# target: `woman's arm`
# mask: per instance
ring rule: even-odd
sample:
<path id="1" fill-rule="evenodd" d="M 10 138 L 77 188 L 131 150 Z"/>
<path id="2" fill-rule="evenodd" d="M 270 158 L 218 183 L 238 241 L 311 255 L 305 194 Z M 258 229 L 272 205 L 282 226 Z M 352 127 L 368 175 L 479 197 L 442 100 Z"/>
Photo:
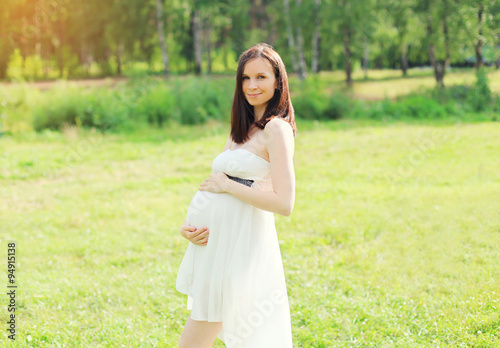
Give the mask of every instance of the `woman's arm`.
<path id="1" fill-rule="evenodd" d="M 244 201 L 258 208 L 276 213 L 285 216 L 289 216 L 293 210 L 295 195 L 295 179 L 293 163 L 294 145 L 293 131 L 289 124 L 284 121 L 277 119 L 272 119 L 266 126 L 264 130 L 264 137 L 267 141 L 267 148 L 270 159 L 270 168 L 273 191 L 264 191 L 253 189 L 229 179 L 224 173 L 213 174 L 200 186 L 200 190 L 215 192 L 227 192 Z"/>

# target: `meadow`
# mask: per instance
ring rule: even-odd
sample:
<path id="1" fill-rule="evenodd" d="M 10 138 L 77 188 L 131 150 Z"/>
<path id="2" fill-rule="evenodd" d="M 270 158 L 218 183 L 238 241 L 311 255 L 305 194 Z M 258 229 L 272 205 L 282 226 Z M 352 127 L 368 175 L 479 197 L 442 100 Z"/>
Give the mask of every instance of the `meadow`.
<path id="1" fill-rule="evenodd" d="M 290 217 L 275 216 L 287 283 L 295 347 L 500 347 L 500 199 L 500 123 L 451 120 L 415 122 L 353 119 L 327 120 L 299 120 L 294 159 L 297 183 L 295 208 Z M 211 120 L 202 125 L 172 125 L 167 128 L 141 128 L 129 133 L 102 133 L 71 125 L 60 131 L 25 132 L 0 137 L 0 257 L 5 270 L 8 241 L 16 241 L 17 263 L 17 338 L 14 344 L 7 339 L 7 296 L 1 296 L 2 345 L 9 347 L 175 347 L 187 316 L 186 297 L 175 290 L 176 273 L 188 242 L 178 234 L 189 203 L 199 184 L 210 174 L 212 159 L 221 152 L 229 131 L 227 122 Z M 2 283 L 6 290 L 7 279 L 4 272 Z"/>

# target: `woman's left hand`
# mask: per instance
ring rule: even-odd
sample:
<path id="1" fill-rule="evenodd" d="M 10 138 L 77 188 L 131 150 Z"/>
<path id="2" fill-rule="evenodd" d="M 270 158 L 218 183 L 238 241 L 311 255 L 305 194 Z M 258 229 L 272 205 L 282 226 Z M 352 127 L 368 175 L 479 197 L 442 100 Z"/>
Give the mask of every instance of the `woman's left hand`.
<path id="1" fill-rule="evenodd" d="M 227 192 L 227 184 L 230 179 L 227 177 L 225 173 L 221 172 L 216 174 L 212 173 L 200 186 L 199 190 L 202 191 L 207 191 L 215 193 L 222 193 Z"/>

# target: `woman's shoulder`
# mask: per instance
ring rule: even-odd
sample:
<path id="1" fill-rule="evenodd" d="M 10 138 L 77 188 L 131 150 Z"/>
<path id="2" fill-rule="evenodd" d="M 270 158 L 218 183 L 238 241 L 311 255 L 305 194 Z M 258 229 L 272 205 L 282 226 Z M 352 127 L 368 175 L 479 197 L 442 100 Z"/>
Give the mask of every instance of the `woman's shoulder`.
<path id="1" fill-rule="evenodd" d="M 290 134 L 291 134 L 293 138 L 293 131 L 292 127 L 289 122 L 280 117 L 273 117 L 266 125 L 264 131 L 268 133 L 278 133 L 286 136 Z"/>

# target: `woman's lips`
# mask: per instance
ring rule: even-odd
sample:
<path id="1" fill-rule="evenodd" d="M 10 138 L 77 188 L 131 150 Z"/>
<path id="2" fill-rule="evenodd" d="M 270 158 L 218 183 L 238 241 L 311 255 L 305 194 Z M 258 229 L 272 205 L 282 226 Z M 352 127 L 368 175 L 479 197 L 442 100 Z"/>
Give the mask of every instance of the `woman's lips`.
<path id="1" fill-rule="evenodd" d="M 258 94 L 246 94 L 250 97 L 256 97 L 260 95 L 260 93 Z"/>

